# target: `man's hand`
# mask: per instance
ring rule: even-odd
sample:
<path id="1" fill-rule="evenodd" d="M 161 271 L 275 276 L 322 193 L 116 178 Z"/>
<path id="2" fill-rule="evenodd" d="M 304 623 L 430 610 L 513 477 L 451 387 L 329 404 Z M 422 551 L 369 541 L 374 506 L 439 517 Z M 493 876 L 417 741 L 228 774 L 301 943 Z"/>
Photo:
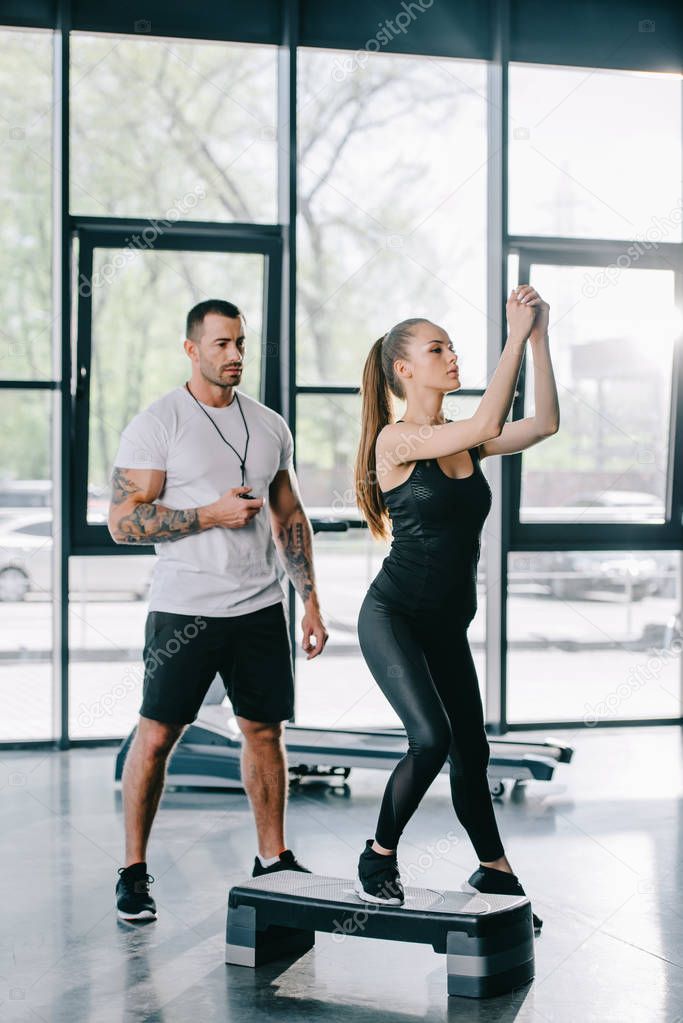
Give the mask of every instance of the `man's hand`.
<path id="1" fill-rule="evenodd" d="M 233 529 L 242 527 L 249 523 L 265 504 L 265 497 L 253 498 L 248 496 L 246 492 L 252 489 L 251 486 L 240 486 L 229 490 L 216 501 L 199 509 L 200 521 L 205 528 L 216 526 Z"/>
<path id="2" fill-rule="evenodd" d="M 302 649 L 307 653 L 307 661 L 319 655 L 325 647 L 329 634 L 323 622 L 319 609 L 316 605 L 315 607 L 307 608 L 301 622 L 303 633 Z M 311 641 L 311 637 L 315 637 L 315 646 Z"/>
<path id="3" fill-rule="evenodd" d="M 115 467 L 112 476 L 112 486 L 108 520 L 110 534 L 116 543 L 149 545 L 164 541 L 173 541 L 197 532 L 204 528 L 199 521 L 198 509 L 171 509 L 156 503 L 165 483 L 165 471 L 156 469 L 145 470 Z"/>

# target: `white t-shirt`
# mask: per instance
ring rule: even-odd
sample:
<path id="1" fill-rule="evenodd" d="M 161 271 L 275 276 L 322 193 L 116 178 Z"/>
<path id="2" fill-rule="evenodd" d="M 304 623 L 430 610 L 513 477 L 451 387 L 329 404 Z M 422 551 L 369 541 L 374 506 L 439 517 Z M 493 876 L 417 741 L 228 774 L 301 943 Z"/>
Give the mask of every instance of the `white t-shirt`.
<path id="1" fill-rule="evenodd" d="M 293 467 L 293 437 L 283 416 L 235 388 L 231 405 L 221 408 L 202 405 L 229 442 L 243 457 L 247 437 L 236 394 L 250 433 L 245 465 L 245 485 L 253 485 L 249 496 L 266 498 L 264 505 L 246 525 L 237 528 L 215 527 L 155 545 L 157 557 L 150 594 L 149 610 L 218 617 L 246 614 L 285 600 L 285 594 L 279 580 L 282 567 L 272 536 L 268 496 L 268 487 L 278 470 Z M 123 432 L 114 465 L 121 468 L 163 469 L 166 475 L 164 488 L 156 502 L 172 509 L 188 509 L 209 504 L 231 488 L 242 485 L 239 456 L 224 442 L 184 386 L 176 388 L 135 416 Z"/>

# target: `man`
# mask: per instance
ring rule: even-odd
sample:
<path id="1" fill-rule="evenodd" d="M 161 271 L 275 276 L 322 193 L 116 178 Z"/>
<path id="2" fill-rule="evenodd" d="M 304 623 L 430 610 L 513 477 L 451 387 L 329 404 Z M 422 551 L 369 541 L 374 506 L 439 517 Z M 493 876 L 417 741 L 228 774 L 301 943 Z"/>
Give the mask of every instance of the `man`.
<path id="1" fill-rule="evenodd" d="M 252 876 L 283 869 L 307 870 L 283 841 L 288 773 L 282 725 L 293 716 L 293 670 L 283 591 L 278 580 L 275 547 L 304 604 L 302 645 L 309 659 L 321 653 L 329 637 L 320 612 L 313 567 L 311 525 L 303 509 L 292 460 L 294 438 L 281 415 L 238 390 L 245 357 L 244 319 L 238 307 L 224 300 L 207 300 L 188 313 L 184 346 L 193 366 L 189 382 L 172 390 L 135 417 L 123 432 L 112 477 L 109 531 L 118 544 L 155 544 L 157 556 L 145 632 L 143 699 L 135 737 L 127 756 L 122 781 L 127 856 L 116 886 L 117 912 L 122 919 L 156 918 L 156 905 L 150 894 L 145 850 L 163 788 L 167 758 L 187 725 L 193 721 L 217 671 L 222 678 L 244 737 L 240 774 L 254 814 L 258 843 Z"/>

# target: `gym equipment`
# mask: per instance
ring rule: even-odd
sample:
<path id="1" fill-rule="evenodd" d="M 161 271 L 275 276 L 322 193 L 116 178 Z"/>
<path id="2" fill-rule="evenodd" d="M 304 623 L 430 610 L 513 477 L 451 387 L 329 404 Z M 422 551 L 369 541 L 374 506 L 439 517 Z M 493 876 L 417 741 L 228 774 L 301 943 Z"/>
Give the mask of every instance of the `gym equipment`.
<path id="1" fill-rule="evenodd" d="M 291 785 L 296 786 L 307 780 L 324 779 L 346 781 L 353 766 L 391 770 L 407 751 L 407 737 L 403 727 L 328 729 L 286 724 L 285 736 Z M 167 763 L 167 787 L 242 788 L 240 766 L 242 736 L 226 695 L 222 681 L 218 675 L 211 686 L 194 722 L 186 728 Z M 547 781 L 552 779 L 557 763 L 571 763 L 573 748 L 549 736 L 544 742 L 533 742 L 495 738 L 489 740 L 491 753 L 488 768 L 489 788 L 493 796 L 502 796 L 505 791 L 505 779 L 513 780 L 515 789 L 529 779 Z M 314 516 L 310 519 L 315 533 L 346 531 L 360 523 Z M 120 746 L 116 759 L 114 781 L 120 783 L 126 755 L 135 733 L 135 728 Z M 447 761 L 441 773 L 449 772 Z"/>
<path id="2" fill-rule="evenodd" d="M 436 953 L 447 954 L 447 995 L 483 998 L 515 991 L 533 979 L 535 963 L 531 906 L 528 897 L 468 893 L 405 886 L 405 904 L 388 906 L 363 902 L 354 891 L 352 880 L 285 870 L 250 879 L 229 890 L 225 956 L 226 964 L 254 967 L 283 958 L 299 958 L 314 946 L 316 931 L 331 932 L 340 942 L 348 936 L 367 937 L 431 944 Z"/>
<path id="3" fill-rule="evenodd" d="M 284 734 L 291 786 L 299 786 L 302 782 L 323 779 L 345 782 L 354 766 L 391 771 L 407 750 L 407 736 L 403 728 L 343 729 L 310 728 L 287 723 Z M 219 679 L 210 689 L 196 719 L 183 733 L 167 764 L 167 787 L 222 788 L 242 789 L 240 763 L 243 737 Z M 557 764 L 571 762 L 574 749 L 549 737 L 543 742 L 529 742 L 490 738 L 491 755 L 488 767 L 489 787 L 493 796 L 501 796 L 505 790 L 504 779 L 513 779 L 516 788 L 529 779 L 546 781 L 552 779 Z M 135 733 L 135 728 L 118 749 L 115 767 L 115 782 L 120 783 L 126 755 Z M 447 773 L 450 767 L 446 761 L 440 773 Z"/>

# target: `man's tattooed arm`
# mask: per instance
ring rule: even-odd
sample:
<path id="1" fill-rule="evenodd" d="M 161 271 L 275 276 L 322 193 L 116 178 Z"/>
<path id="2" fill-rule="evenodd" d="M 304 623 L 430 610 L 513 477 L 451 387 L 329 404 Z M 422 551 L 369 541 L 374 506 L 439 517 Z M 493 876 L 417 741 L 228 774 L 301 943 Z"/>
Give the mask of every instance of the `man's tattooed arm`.
<path id="1" fill-rule="evenodd" d="M 165 475 L 162 470 L 134 470 L 116 467 L 112 476 L 112 491 L 109 515 L 109 530 L 114 540 L 120 544 L 152 544 L 167 540 L 172 541 L 207 528 L 209 523 L 203 520 L 202 509 L 175 510 L 153 503 L 163 488 Z"/>
<path id="2" fill-rule="evenodd" d="M 274 532 L 274 538 L 287 573 L 305 605 L 310 599 L 315 607 L 318 603 L 312 555 L 312 531 L 310 522 L 302 506 L 298 504 L 296 509 L 286 522 L 279 523 Z"/>
<path id="3" fill-rule="evenodd" d="M 152 544 L 167 540 L 173 540 L 202 530 L 197 509 L 175 510 L 151 503 L 139 503 L 133 511 L 119 519 L 115 538 L 118 543 L 135 544 Z"/>

